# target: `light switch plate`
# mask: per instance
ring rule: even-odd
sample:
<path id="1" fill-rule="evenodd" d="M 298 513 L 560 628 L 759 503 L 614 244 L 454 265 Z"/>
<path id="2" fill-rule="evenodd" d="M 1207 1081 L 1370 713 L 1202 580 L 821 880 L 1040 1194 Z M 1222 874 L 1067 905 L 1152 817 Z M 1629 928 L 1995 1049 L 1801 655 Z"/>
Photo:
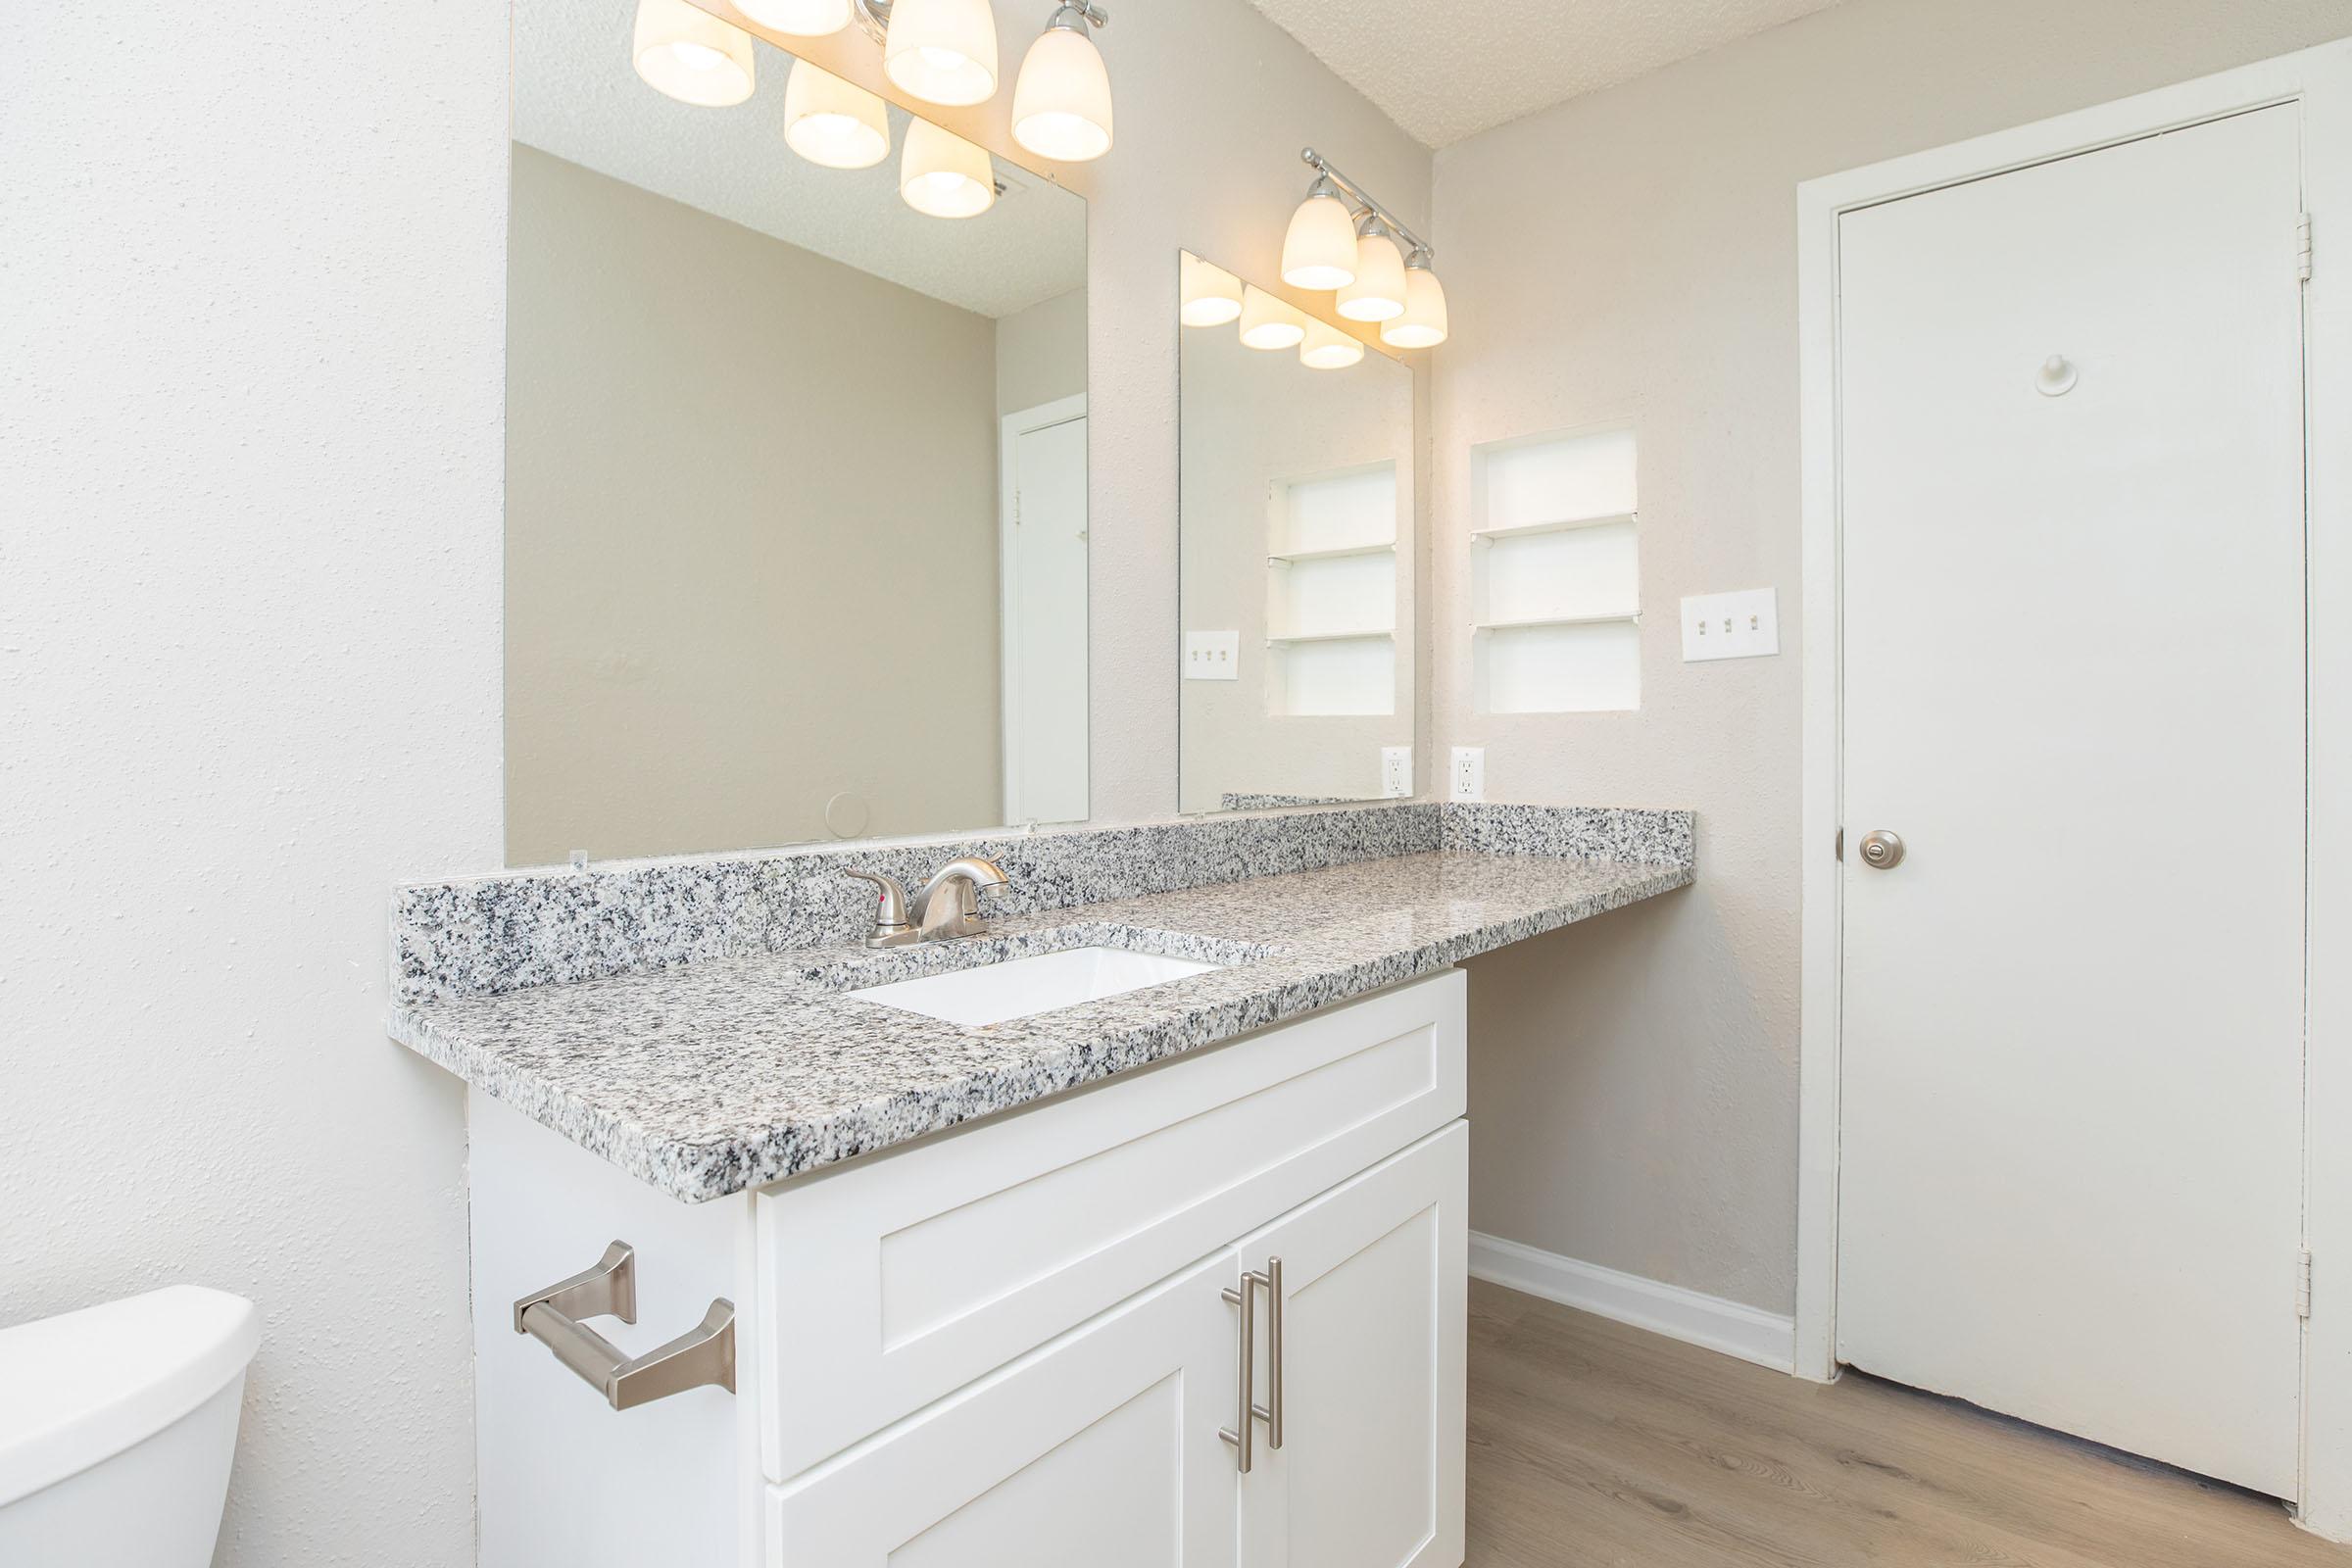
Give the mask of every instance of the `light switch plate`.
<path id="1" fill-rule="evenodd" d="M 1778 655 L 1777 590 L 1764 588 L 1685 598 L 1681 599 L 1683 659 L 1688 662 Z"/>
<path id="2" fill-rule="evenodd" d="M 1485 800 L 1484 749 L 1456 747 L 1451 752 L 1449 798 L 1455 801 L 1475 802 Z"/>
<path id="3" fill-rule="evenodd" d="M 1186 680 L 1237 680 L 1240 633 L 1236 631 L 1193 631 L 1185 633 L 1183 675 Z"/>
<path id="4" fill-rule="evenodd" d="M 1412 750 L 1410 746 L 1383 747 L 1381 755 L 1381 794 L 1387 798 L 1403 798 L 1411 795 L 1412 781 Z"/>

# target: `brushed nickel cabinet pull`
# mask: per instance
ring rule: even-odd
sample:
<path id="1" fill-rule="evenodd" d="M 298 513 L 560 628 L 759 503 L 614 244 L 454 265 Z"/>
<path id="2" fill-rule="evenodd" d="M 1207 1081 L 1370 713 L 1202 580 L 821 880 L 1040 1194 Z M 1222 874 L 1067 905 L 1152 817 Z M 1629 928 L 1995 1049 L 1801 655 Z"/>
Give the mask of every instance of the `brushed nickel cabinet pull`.
<path id="1" fill-rule="evenodd" d="M 1282 1446 L 1282 1311 L 1279 1258 L 1270 1258 L 1268 1272 L 1245 1271 L 1239 1288 L 1224 1288 L 1222 1298 L 1238 1307 L 1238 1409 L 1244 1413 L 1235 1428 L 1220 1428 L 1219 1436 L 1237 1449 L 1237 1470 L 1243 1475 L 1252 1472 L 1254 1422 L 1264 1421 L 1268 1429 L 1268 1447 L 1278 1450 Z M 1269 1292 L 1269 1402 L 1261 1405 L 1255 1398 L 1255 1296 L 1261 1286 Z"/>
<path id="2" fill-rule="evenodd" d="M 735 1393 L 735 1346 L 732 1302 L 715 1298 L 700 1326 L 634 1358 L 576 1319 L 610 1314 L 633 1325 L 637 1314 L 633 1248 L 615 1240 L 595 1266 L 514 1301 L 514 1331 L 541 1340 L 564 1365 L 601 1392 L 614 1410 L 626 1409 L 693 1388 L 713 1385 Z"/>

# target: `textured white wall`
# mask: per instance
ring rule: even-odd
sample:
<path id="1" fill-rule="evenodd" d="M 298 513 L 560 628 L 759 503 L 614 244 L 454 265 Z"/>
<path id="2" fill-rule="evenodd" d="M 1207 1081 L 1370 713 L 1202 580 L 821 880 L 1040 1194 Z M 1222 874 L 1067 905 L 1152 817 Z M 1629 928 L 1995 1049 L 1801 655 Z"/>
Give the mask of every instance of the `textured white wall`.
<path id="1" fill-rule="evenodd" d="M 385 892 L 394 878 L 498 864 L 500 453 L 507 40 L 504 7 L 368 1 L 307 18 L 281 7 L 85 6 L 27 0 L 0 17 L 0 1323 L 187 1279 L 250 1295 L 265 1312 L 220 1559 L 238 1568 L 470 1563 L 472 1471 L 461 1092 L 453 1080 L 383 1040 Z"/>
<path id="2" fill-rule="evenodd" d="M 1497 954 L 1473 965 L 1474 1225 L 1534 1246 L 1783 1312 L 1793 1306 L 1798 932 L 1799 588 L 1794 188 L 1799 180 L 2132 94 L 2352 32 L 2341 0 L 1857 0 L 1474 138 L 1438 156 L 1439 234 L 1455 336 L 1437 356 L 1437 691 L 1444 742 L 1485 745 L 1491 798 L 1696 808 L 1702 876 L 1691 892 Z M 1625 417 L 1641 436 L 1643 708 L 1634 714 L 1480 718 L 1471 712 L 1462 533 L 1469 525 L 1468 448 L 1503 436 Z M 1675 601 L 1684 594 L 1770 585 L 1779 588 L 1785 655 L 1775 660 L 1681 664 Z"/>

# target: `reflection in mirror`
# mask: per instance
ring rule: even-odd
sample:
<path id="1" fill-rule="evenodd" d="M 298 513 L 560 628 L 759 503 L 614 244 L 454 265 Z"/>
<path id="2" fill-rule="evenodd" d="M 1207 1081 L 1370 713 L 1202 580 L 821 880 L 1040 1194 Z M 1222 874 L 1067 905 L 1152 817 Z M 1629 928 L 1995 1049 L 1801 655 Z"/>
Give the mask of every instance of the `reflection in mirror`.
<path id="1" fill-rule="evenodd" d="M 1411 747 L 1414 727 L 1414 390 L 1408 366 L 1188 252 L 1180 267 L 1181 808 L 1188 813 L 1351 801 L 1412 792 L 1410 762 L 1393 753 Z"/>
<path id="2" fill-rule="evenodd" d="M 750 848 L 813 839 L 968 830 L 1087 815 L 1087 576 L 1085 207 L 1082 199 L 675 0 L 517 0 L 510 237 L 506 658 L 507 854 L 512 864 Z M 730 75 L 726 91 L 708 90 L 696 64 Z"/>

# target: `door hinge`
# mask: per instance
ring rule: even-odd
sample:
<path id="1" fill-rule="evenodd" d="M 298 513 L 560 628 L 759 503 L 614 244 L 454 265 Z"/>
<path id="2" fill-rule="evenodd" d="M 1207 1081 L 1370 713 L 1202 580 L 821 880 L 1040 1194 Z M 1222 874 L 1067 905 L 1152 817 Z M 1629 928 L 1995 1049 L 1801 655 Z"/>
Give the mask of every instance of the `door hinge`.
<path id="1" fill-rule="evenodd" d="M 2296 230 L 2297 269 L 2299 280 L 2309 281 L 2313 274 L 2313 226 L 2311 214 L 2305 213 L 2298 216 Z"/>
<path id="2" fill-rule="evenodd" d="M 2309 1249 L 2298 1251 L 2295 1282 L 2295 1304 L 2297 1318 L 2307 1320 L 2311 1317 L 2312 1294 L 2313 1257 Z"/>

